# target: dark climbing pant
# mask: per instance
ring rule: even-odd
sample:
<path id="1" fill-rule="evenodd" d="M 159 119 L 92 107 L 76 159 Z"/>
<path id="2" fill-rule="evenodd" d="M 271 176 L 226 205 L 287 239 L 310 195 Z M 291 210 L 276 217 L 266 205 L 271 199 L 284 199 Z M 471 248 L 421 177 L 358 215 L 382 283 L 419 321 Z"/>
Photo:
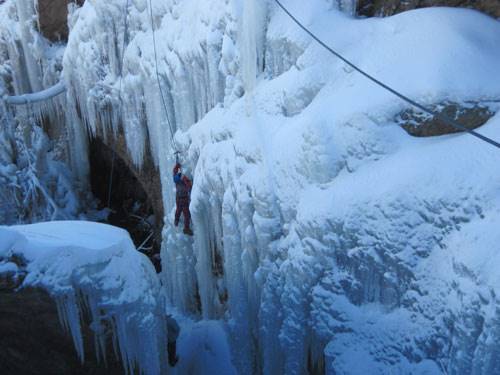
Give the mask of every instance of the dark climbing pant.
<path id="1" fill-rule="evenodd" d="M 189 197 L 188 199 L 182 198 L 178 198 L 177 197 L 176 202 L 175 223 L 178 224 L 181 214 L 182 212 L 184 216 L 184 226 L 185 230 L 190 228 L 190 223 L 191 217 L 189 209 Z"/>
<path id="2" fill-rule="evenodd" d="M 172 342 L 168 342 L 168 347 L 167 345 L 168 351 L 168 358 L 169 364 L 173 367 L 177 363 L 178 359 L 176 352 L 176 341 Z"/>

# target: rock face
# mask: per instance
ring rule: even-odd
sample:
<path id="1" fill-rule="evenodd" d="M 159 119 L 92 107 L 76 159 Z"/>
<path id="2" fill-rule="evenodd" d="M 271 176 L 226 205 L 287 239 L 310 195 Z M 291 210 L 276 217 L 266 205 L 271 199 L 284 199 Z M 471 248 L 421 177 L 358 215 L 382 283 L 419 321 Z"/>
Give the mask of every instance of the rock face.
<path id="1" fill-rule="evenodd" d="M 440 104 L 431 106 L 430 109 L 447 117 L 454 120 L 468 129 L 475 129 L 485 124 L 488 120 L 494 116 L 495 112 L 486 106 L 479 103 L 469 103 L 468 105 L 450 102 L 445 102 Z M 396 120 L 410 135 L 421 137 L 436 136 L 460 132 L 461 131 L 444 122 L 425 113 L 419 112 L 415 112 L 412 108 L 399 114 Z"/>
<path id="2" fill-rule="evenodd" d="M 67 24 L 68 10 L 68 5 L 71 3 L 75 3 L 80 6 L 84 4 L 84 0 L 38 0 L 39 24 L 41 33 L 48 39 L 55 42 L 58 41 L 67 41 L 69 29 Z"/>
<path id="3" fill-rule="evenodd" d="M 117 134 L 116 138 L 111 135 L 97 137 L 90 142 L 89 155 L 91 170 L 91 184 L 94 195 L 101 201 L 102 207 L 106 207 L 109 193 L 110 195 L 110 207 L 113 211 L 109 217 L 109 223 L 128 230 L 136 246 L 140 246 L 153 230 L 153 237 L 151 241 L 146 241 L 148 246 L 153 242 L 153 250 L 146 255 L 150 256 L 159 251 L 161 240 L 161 229 L 163 225 L 163 212 L 162 191 L 159 173 L 149 153 L 146 153 L 144 165 L 139 168 L 132 161 L 127 151 L 123 135 Z M 113 181 L 109 180 L 113 169 Z"/>
<path id="4" fill-rule="evenodd" d="M 76 375 L 91 374 L 96 375 L 103 374 L 120 374 L 124 373 L 121 363 L 115 361 L 112 351 L 108 357 L 108 368 L 103 363 L 97 363 L 92 354 L 93 340 L 86 339 L 86 349 L 89 355 L 84 364 L 80 363 L 70 337 L 64 333 L 58 319 L 56 306 L 53 300 L 44 292 L 38 289 L 26 289 L 16 292 L 5 284 L 0 284 L 0 348 L 0 372 L 4 375 L 72 374 Z M 88 327 L 85 332 L 85 337 L 90 338 L 90 332 Z"/>
<path id="5" fill-rule="evenodd" d="M 377 16 L 388 16 L 403 12 L 408 10 L 427 7 L 438 6 L 461 7 L 475 9 L 490 15 L 496 18 L 500 17 L 500 2 L 497 0 L 410 0 L 406 1 L 392 0 L 359 0 L 358 2 L 357 11 L 359 15 L 363 15 L 368 17 Z"/>

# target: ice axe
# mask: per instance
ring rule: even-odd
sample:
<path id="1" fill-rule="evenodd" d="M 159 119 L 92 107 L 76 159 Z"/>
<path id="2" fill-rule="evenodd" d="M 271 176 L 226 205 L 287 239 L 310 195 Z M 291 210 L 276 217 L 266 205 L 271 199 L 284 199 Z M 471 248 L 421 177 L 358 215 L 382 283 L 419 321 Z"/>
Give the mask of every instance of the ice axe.
<path id="1" fill-rule="evenodd" d="M 179 164 L 179 157 L 180 151 L 176 151 L 174 152 L 176 163 L 177 164 Z"/>

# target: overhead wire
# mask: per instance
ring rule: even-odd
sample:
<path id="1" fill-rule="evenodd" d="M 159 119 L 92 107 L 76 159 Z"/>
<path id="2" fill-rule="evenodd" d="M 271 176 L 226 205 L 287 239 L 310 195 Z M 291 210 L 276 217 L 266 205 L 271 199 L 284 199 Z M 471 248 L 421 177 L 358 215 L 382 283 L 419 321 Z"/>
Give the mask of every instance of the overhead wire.
<path id="1" fill-rule="evenodd" d="M 412 99 L 374 77 L 353 63 L 324 42 L 315 34 L 305 26 L 284 6 L 280 0 L 274 0 L 281 9 L 304 31 L 329 52 L 338 58 L 353 69 L 384 89 L 408 103 L 426 113 L 427 113 L 458 130 L 466 132 L 475 137 L 491 145 L 500 149 L 500 143 L 471 129 L 469 129 L 446 115 L 441 113 L 436 112 Z"/>

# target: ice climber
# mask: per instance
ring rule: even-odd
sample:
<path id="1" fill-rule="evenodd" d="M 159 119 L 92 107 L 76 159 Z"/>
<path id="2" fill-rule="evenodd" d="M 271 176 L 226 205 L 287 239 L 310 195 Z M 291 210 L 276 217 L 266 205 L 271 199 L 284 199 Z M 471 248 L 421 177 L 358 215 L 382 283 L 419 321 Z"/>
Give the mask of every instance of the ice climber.
<path id="1" fill-rule="evenodd" d="M 179 336 L 180 328 L 175 319 L 168 315 L 166 317 L 167 326 L 168 352 L 168 359 L 170 366 L 174 367 L 180 358 L 177 356 L 176 343 L 178 336 Z"/>
<path id="2" fill-rule="evenodd" d="M 184 228 L 183 232 L 188 235 L 192 236 L 194 234 L 190 228 L 190 222 L 191 217 L 189 209 L 191 188 L 192 188 L 192 183 L 190 179 L 186 176 L 182 174 L 181 167 L 182 166 L 177 162 L 173 170 L 173 178 L 176 185 L 176 208 L 174 224 L 178 226 L 181 213 L 183 213 L 184 217 Z"/>

